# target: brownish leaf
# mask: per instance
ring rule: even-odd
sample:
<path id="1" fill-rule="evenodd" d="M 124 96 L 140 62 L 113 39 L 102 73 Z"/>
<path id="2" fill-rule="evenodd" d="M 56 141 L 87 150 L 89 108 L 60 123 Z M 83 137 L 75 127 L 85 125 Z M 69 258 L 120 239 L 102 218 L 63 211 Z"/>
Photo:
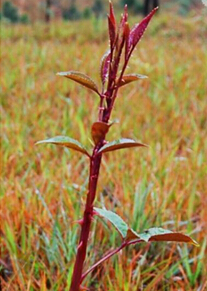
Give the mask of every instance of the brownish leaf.
<path id="1" fill-rule="evenodd" d="M 154 235 L 148 240 L 151 241 L 166 241 L 183 242 L 192 244 L 196 246 L 200 246 L 199 245 L 196 241 L 192 239 L 188 236 L 181 233 L 175 232 L 171 233 L 163 234 L 156 235 Z"/>
<path id="2" fill-rule="evenodd" d="M 63 146 L 80 152 L 85 154 L 90 157 L 89 153 L 87 151 L 83 145 L 79 142 L 78 141 L 66 136 L 58 136 L 45 140 L 39 141 L 35 144 L 41 144 L 45 143 L 58 145 L 59 146 Z"/>
<path id="3" fill-rule="evenodd" d="M 151 228 L 140 234 L 131 229 L 128 229 L 126 238 L 128 241 L 138 239 L 140 239 L 146 242 L 153 241 L 166 241 L 179 242 L 183 242 L 192 244 L 196 246 L 199 246 L 199 244 L 191 238 L 188 236 L 184 234 L 176 232 L 172 232 L 172 231 L 161 228 L 159 228 L 153 227 L 155 228 Z"/>
<path id="4" fill-rule="evenodd" d="M 92 137 L 96 145 L 97 144 L 105 137 L 105 136 L 109 129 L 110 125 L 106 124 L 108 123 L 100 122 L 96 122 L 92 125 L 92 129 L 91 131 Z"/>
<path id="5" fill-rule="evenodd" d="M 60 72 L 56 75 L 63 76 L 72 80 L 92 90 L 98 94 L 99 95 L 98 87 L 92 79 L 86 75 L 80 72 L 74 71 L 70 71 L 66 72 Z"/>
<path id="6" fill-rule="evenodd" d="M 105 153 L 107 152 L 116 150 L 121 149 L 136 147 L 147 147 L 147 145 L 139 142 L 137 142 L 131 139 L 121 138 L 123 139 L 116 140 L 112 142 L 110 142 L 103 146 L 99 151 L 99 153 Z"/>
<path id="7" fill-rule="evenodd" d="M 119 85 L 119 87 L 123 86 L 130 83 L 141 79 L 144 79 L 149 78 L 147 76 L 138 74 L 131 74 L 123 76 L 121 81 Z"/>

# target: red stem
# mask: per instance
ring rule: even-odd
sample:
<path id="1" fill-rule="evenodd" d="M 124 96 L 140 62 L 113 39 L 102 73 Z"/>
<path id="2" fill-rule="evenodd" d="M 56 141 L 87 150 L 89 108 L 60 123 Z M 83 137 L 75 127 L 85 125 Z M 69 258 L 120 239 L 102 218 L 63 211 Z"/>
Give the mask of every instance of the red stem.
<path id="1" fill-rule="evenodd" d="M 99 171 L 101 163 L 101 157 L 103 156 L 96 154 L 99 149 L 102 145 L 102 143 L 101 143 L 95 147 L 90 162 L 89 189 L 86 202 L 83 220 L 79 242 L 79 246 L 78 244 L 76 259 L 73 271 L 72 282 L 71 281 L 70 291 L 79 291 L 81 280 L 83 268 L 84 261 L 85 261 L 87 245 L 89 236 L 90 228 L 91 223 L 93 215 L 93 204 L 95 197 L 98 179 Z"/>
<path id="2" fill-rule="evenodd" d="M 117 253 L 125 247 L 129 245 L 134 244 L 141 242 L 143 241 L 141 239 L 137 239 L 137 240 L 127 242 L 123 242 L 121 245 L 121 246 L 114 250 L 109 253 L 103 257 L 96 263 L 92 266 L 82 275 L 81 282 L 84 280 L 87 275 L 91 272 L 98 266 L 105 261 Z"/>

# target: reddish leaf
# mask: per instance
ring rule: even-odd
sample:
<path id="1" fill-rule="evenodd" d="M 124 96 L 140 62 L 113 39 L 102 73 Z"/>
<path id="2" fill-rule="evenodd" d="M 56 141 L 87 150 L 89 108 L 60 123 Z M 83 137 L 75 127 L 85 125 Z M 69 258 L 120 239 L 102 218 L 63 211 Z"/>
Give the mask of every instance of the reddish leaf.
<path id="1" fill-rule="evenodd" d="M 56 136 L 56 137 L 45 140 L 39 141 L 35 144 L 40 144 L 44 143 L 53 144 L 60 146 L 63 146 L 80 152 L 85 154 L 90 157 L 89 153 L 87 151 L 83 145 L 79 142 L 78 141 L 66 136 Z"/>
<path id="2" fill-rule="evenodd" d="M 118 34 L 119 36 L 119 44 L 120 44 L 125 41 L 125 29 L 127 22 L 128 16 L 127 9 L 127 5 L 125 5 L 124 9 L 124 13 L 122 15 L 120 22 Z"/>
<path id="3" fill-rule="evenodd" d="M 130 83 L 134 81 L 136 81 L 140 79 L 143 79 L 148 78 L 147 76 L 138 74 L 131 74 L 123 76 L 121 81 L 119 85 L 119 87 L 123 86 Z"/>
<path id="4" fill-rule="evenodd" d="M 183 242 L 192 244 L 196 246 L 199 246 L 197 242 L 192 239 L 188 236 L 181 233 L 175 232 L 161 228 L 151 228 L 140 234 L 130 229 L 128 229 L 126 238 L 128 241 L 137 239 L 141 239 L 146 242 L 151 241 L 166 241 L 179 242 Z"/>
<path id="5" fill-rule="evenodd" d="M 184 234 L 176 232 L 174 232 L 172 233 L 156 235 L 152 236 L 149 240 L 150 241 L 166 241 L 183 242 L 192 244 L 196 246 L 199 246 L 199 244 L 188 236 Z"/>
<path id="6" fill-rule="evenodd" d="M 135 25 L 133 29 L 131 31 L 129 38 L 129 46 L 134 48 L 137 44 L 143 35 L 151 19 L 157 10 L 158 8 L 159 7 L 155 8 L 140 22 L 141 23 Z"/>
<path id="7" fill-rule="evenodd" d="M 127 233 L 125 239 L 126 241 L 130 241 L 134 240 L 139 239 L 139 235 L 132 229 L 128 228 Z"/>
<path id="8" fill-rule="evenodd" d="M 92 125 L 92 129 L 91 131 L 92 137 L 96 145 L 97 144 L 101 141 L 101 140 L 105 138 L 106 133 L 107 133 L 110 126 L 106 123 L 102 122 L 96 122 Z"/>
<path id="9" fill-rule="evenodd" d="M 95 83 L 91 78 L 84 74 L 76 71 L 70 71 L 66 72 L 60 72 L 56 75 L 63 76 L 72 80 L 79 83 L 80 84 L 94 91 L 99 94 L 97 85 Z"/>
<path id="10" fill-rule="evenodd" d="M 127 22 L 128 18 L 127 4 L 126 6 L 125 4 L 123 16 L 122 15 L 121 23 L 124 30 L 125 23 Z"/>
<path id="11" fill-rule="evenodd" d="M 99 151 L 99 153 L 105 153 L 107 152 L 116 150 L 121 149 L 136 147 L 146 147 L 148 146 L 142 143 L 136 142 L 134 140 L 130 139 L 123 139 L 125 138 L 121 139 L 108 143 L 102 147 Z"/>
<path id="12" fill-rule="evenodd" d="M 116 37 L 116 29 L 113 24 L 109 16 L 108 17 L 108 25 L 109 35 L 111 50 L 114 46 L 114 45 Z"/>
<path id="13" fill-rule="evenodd" d="M 116 37 L 116 21 L 115 17 L 112 3 L 110 1 L 110 12 L 108 18 L 108 26 L 109 34 L 110 42 L 111 50 L 114 45 Z"/>
<path id="14" fill-rule="evenodd" d="M 104 86 L 107 77 L 108 75 L 109 66 L 110 62 L 110 51 L 106 52 L 102 58 L 101 63 L 101 77 L 102 83 Z"/>
<path id="15" fill-rule="evenodd" d="M 128 45 L 129 41 L 129 38 L 130 30 L 128 22 L 126 22 L 125 25 L 124 30 L 125 44 L 125 60 L 126 60 L 128 55 L 129 49 L 129 43 Z"/>
<path id="16" fill-rule="evenodd" d="M 116 21 L 115 17 L 112 3 L 110 1 L 110 12 L 109 17 L 111 21 L 111 22 L 116 29 Z"/>

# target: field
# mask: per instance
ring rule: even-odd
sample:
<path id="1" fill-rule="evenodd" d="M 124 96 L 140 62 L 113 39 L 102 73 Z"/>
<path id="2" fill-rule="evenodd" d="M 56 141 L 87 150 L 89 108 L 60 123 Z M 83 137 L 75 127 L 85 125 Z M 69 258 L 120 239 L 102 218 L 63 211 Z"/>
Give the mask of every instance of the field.
<path id="1" fill-rule="evenodd" d="M 206 223 L 207 193 L 206 177 L 207 169 L 207 104 L 206 100 L 207 84 L 207 27 L 204 15 L 194 16 L 182 19 L 174 15 L 166 15 L 160 14 L 151 24 L 131 60 L 128 72 L 144 74 L 150 78 L 138 82 L 120 90 L 113 116 L 120 123 L 113 125 L 107 140 L 112 140 L 122 137 L 137 139 L 149 145 L 148 149 L 135 149 L 118 151 L 105 156 L 101 170 L 96 205 L 115 211 L 136 230 L 141 231 L 153 226 L 159 226 L 188 234 L 199 243 L 200 247 L 189 245 L 170 243 L 160 243 L 142 244 L 129 247 L 96 270 L 83 282 L 91 290 L 125 291 L 180 290 L 194 290 L 203 291 L 207 289 L 206 276 L 207 272 L 206 245 L 207 227 Z M 49 26 L 37 23 L 32 26 L 2 26 L 1 60 L 2 64 L 1 93 L 2 97 L 1 116 L 2 154 L 1 211 L 1 257 L 0 262 L 1 290 L 17 291 L 50 290 L 54 291 L 69 290 L 70 281 L 79 230 L 75 221 L 81 218 L 87 189 L 88 160 L 76 152 L 47 145 L 35 145 L 36 141 L 59 135 L 66 135 L 81 141 L 90 151 L 91 145 L 91 125 L 97 118 L 98 98 L 92 93 L 73 82 L 57 76 L 55 72 L 73 70 L 81 71 L 89 75 L 100 84 L 99 75 L 99 63 L 108 46 L 106 20 L 89 20 L 73 23 L 53 23 Z M 120 242 L 120 237 L 109 224 L 102 225 L 100 219 L 94 218 L 90 240 L 86 267 L 97 261 L 101 255 Z M 136 21 L 130 18 L 131 23 Z"/>

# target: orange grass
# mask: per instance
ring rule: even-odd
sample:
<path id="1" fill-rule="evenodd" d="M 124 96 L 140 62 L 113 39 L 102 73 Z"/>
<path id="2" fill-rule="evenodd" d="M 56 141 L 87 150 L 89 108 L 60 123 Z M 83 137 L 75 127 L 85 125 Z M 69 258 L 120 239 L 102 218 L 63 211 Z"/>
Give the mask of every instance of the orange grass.
<path id="1" fill-rule="evenodd" d="M 131 60 L 128 72 L 149 75 L 148 79 L 121 89 L 119 95 L 122 100 L 122 107 L 118 97 L 113 117 L 120 120 L 120 125 L 114 125 L 109 135 L 110 140 L 122 137 L 134 138 L 150 145 L 149 149 L 121 151 L 106 155 L 103 161 L 101 176 L 99 181 L 97 205 L 104 204 L 107 209 L 116 210 L 137 232 L 152 226 L 162 226 L 172 230 L 178 230 L 190 235 L 200 244 L 200 248 L 169 243 L 161 243 L 143 244 L 129 247 L 94 272 L 87 280 L 93 290 L 123 291 L 148 290 L 205 290 L 207 269 L 206 250 L 206 229 L 207 189 L 206 184 L 207 162 L 207 104 L 206 100 L 207 84 L 207 70 L 205 65 L 207 60 L 206 40 L 207 30 L 204 17 L 200 15 L 185 19 L 181 19 L 172 15 L 160 15 L 155 19 Z M 62 23 L 52 23 L 50 27 L 40 24 L 33 26 L 3 26 L 2 31 L 1 123 L 2 153 L 1 212 L 1 252 L 0 269 L 2 290 L 55 290 L 60 291 L 69 289 L 77 236 L 78 227 L 73 221 L 79 219 L 86 193 L 88 166 L 88 160 L 66 149 L 34 146 L 35 141 L 58 135 L 67 135 L 79 140 L 90 149 L 90 126 L 97 118 L 93 109 L 97 106 L 96 95 L 68 81 L 54 76 L 57 71 L 81 70 L 99 82 L 97 64 L 107 47 L 106 22 L 101 20 L 98 24 L 92 22 Z M 102 226 L 99 220 L 95 220 L 91 235 L 91 242 L 87 262 L 96 262 L 103 252 L 114 246 L 116 241 L 121 239 L 112 230 Z M 84 103 L 86 99 L 90 106 L 85 107 Z"/>

